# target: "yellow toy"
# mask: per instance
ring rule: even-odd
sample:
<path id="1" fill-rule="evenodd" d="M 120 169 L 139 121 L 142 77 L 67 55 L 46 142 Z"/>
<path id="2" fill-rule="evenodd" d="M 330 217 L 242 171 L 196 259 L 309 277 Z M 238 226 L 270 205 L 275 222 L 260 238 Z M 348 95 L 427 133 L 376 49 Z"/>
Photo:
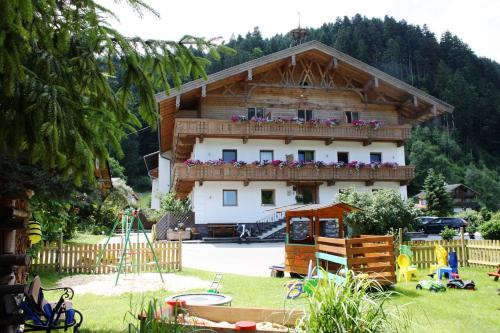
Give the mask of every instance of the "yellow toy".
<path id="1" fill-rule="evenodd" d="M 31 245 L 33 245 L 41 241 L 42 237 L 41 226 L 39 222 L 35 221 L 30 221 L 28 224 L 28 234 L 27 234 L 30 241 Z"/>
<path id="2" fill-rule="evenodd" d="M 398 277 L 398 281 L 401 281 L 404 276 L 405 281 L 408 282 L 413 277 L 417 278 L 417 270 L 415 267 L 411 267 L 411 261 L 409 257 L 405 254 L 400 254 L 397 259 L 397 261 L 399 268 Z"/>
<path id="3" fill-rule="evenodd" d="M 436 245 L 435 250 L 435 255 L 437 259 L 437 264 L 430 265 L 430 269 L 429 273 L 435 273 L 439 268 L 448 266 L 448 253 L 444 247 L 440 245 Z"/>

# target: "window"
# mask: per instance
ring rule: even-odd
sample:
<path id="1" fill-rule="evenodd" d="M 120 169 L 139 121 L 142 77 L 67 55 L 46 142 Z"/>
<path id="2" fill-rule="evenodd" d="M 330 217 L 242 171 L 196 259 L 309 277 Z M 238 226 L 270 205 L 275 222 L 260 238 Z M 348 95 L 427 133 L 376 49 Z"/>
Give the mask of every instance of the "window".
<path id="1" fill-rule="evenodd" d="M 347 123 L 352 123 L 354 121 L 359 120 L 359 114 L 358 112 L 354 112 L 348 111 L 350 112 L 345 112 L 346 118 Z"/>
<path id="2" fill-rule="evenodd" d="M 223 150 L 222 154 L 222 158 L 225 163 L 230 163 L 234 161 L 237 161 L 237 150 Z"/>
<path id="3" fill-rule="evenodd" d="M 260 153 L 260 161 L 261 163 L 265 161 L 272 162 L 274 158 L 273 155 L 273 151 L 271 150 L 261 150 Z"/>
<path id="4" fill-rule="evenodd" d="M 314 151 L 298 151 L 298 155 L 299 161 L 303 162 L 307 162 L 314 161 Z"/>
<path id="5" fill-rule="evenodd" d="M 380 153 L 375 153 L 371 152 L 370 155 L 370 163 L 381 163 L 382 161 L 382 154 Z"/>
<path id="6" fill-rule="evenodd" d="M 261 204 L 264 205 L 275 205 L 275 191 L 273 190 L 261 190 Z"/>
<path id="7" fill-rule="evenodd" d="M 223 190 L 223 206 L 237 206 L 237 190 Z"/>
<path id="8" fill-rule="evenodd" d="M 253 107 L 255 108 L 248 108 L 248 110 L 247 114 L 248 118 L 247 119 L 249 120 L 255 117 L 256 118 L 263 118 L 264 116 L 264 111 L 262 107 L 257 108 Z"/>
<path id="9" fill-rule="evenodd" d="M 349 156 L 348 152 L 338 152 L 337 155 L 337 160 L 338 162 L 349 163 Z"/>
<path id="10" fill-rule="evenodd" d="M 313 111 L 311 110 L 298 110 L 297 114 L 297 118 L 302 119 L 306 121 L 309 121 L 313 119 Z"/>

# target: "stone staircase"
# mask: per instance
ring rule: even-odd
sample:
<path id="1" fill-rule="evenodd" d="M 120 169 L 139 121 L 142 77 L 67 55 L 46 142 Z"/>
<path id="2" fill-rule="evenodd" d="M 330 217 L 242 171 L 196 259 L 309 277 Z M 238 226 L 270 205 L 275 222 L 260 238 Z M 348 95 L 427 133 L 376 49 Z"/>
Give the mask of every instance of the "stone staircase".
<path id="1" fill-rule="evenodd" d="M 259 238 L 261 240 L 285 240 L 285 234 L 284 232 L 286 224 L 285 222 L 284 213 L 280 212 L 271 214 L 260 220 L 256 222 L 257 230 L 254 230 L 254 234 L 252 236 Z"/>

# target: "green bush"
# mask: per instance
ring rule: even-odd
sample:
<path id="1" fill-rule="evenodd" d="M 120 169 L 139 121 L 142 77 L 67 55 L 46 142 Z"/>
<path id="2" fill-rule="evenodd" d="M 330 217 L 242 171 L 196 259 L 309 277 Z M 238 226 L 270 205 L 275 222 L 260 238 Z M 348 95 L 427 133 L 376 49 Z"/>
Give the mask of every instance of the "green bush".
<path id="1" fill-rule="evenodd" d="M 495 240 L 500 240 L 500 218 L 499 214 L 496 214 L 491 220 L 484 223 L 480 226 L 479 230 L 481 234 L 484 239 Z"/>
<path id="2" fill-rule="evenodd" d="M 444 241 L 449 241 L 451 240 L 458 235 L 457 231 L 456 230 L 452 228 L 448 228 L 446 225 L 442 231 L 441 231 L 440 235 Z"/>
<path id="3" fill-rule="evenodd" d="M 322 279 L 313 295 L 309 297 L 305 315 L 299 322 L 296 328 L 297 333 L 306 333 L 366 332 L 407 332 L 411 323 L 408 313 L 401 311 L 396 307 L 387 307 L 383 305 L 389 298 L 392 293 L 384 291 L 369 280 L 361 279 L 355 279 L 348 277 L 345 284 L 338 284 L 331 280 Z"/>
<path id="4" fill-rule="evenodd" d="M 412 230 L 415 228 L 415 219 L 422 213 L 409 201 L 403 200 L 398 192 L 388 189 L 382 189 L 373 193 L 363 192 L 357 192 L 351 189 L 349 191 L 339 194 L 339 201 L 348 203 L 361 209 L 361 210 L 347 215 L 345 221 L 352 230 L 352 234 L 387 234 L 399 228 L 406 228 Z"/>
<path id="5" fill-rule="evenodd" d="M 484 222 L 483 213 L 478 212 L 474 210 L 468 210 L 461 212 L 455 216 L 462 218 L 467 221 L 468 225 L 467 224 L 466 231 L 472 236 L 477 231 L 480 225 Z"/>

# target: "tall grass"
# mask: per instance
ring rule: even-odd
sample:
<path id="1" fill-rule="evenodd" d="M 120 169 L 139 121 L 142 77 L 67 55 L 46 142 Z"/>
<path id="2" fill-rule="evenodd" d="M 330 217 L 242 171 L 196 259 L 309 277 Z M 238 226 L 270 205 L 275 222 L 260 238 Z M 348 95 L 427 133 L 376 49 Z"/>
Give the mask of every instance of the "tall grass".
<path id="1" fill-rule="evenodd" d="M 305 315 L 299 322 L 296 329 L 297 332 L 318 333 L 336 333 L 344 332 L 348 333 L 401 332 L 407 332 L 411 324 L 409 314 L 396 307 L 389 309 L 383 305 L 390 298 L 391 292 L 384 291 L 381 286 L 374 281 L 363 279 L 355 279 L 348 275 L 344 285 L 323 279 L 318 285 L 314 293 L 309 299 Z"/>

